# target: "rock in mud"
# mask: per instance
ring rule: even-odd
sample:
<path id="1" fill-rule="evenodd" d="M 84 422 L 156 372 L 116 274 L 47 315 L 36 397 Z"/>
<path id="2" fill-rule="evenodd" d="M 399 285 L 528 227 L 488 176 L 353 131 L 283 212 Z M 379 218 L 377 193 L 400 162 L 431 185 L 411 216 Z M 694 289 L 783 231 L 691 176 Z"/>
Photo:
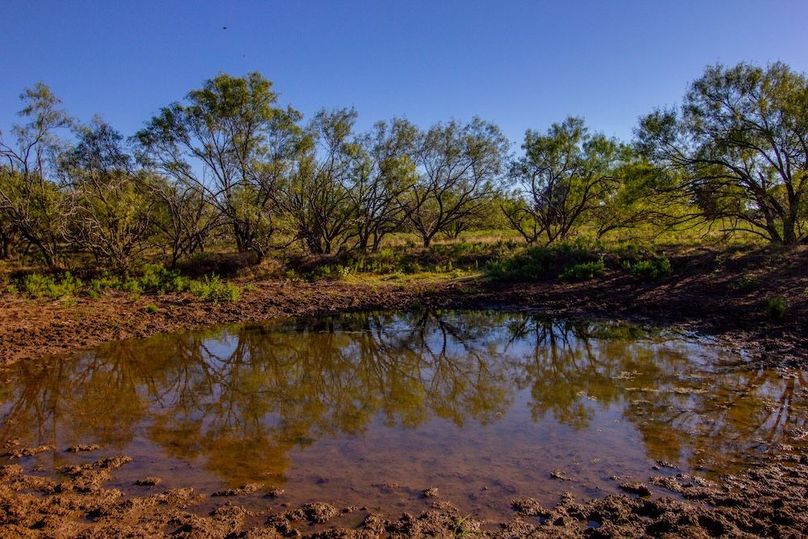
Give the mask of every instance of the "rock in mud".
<path id="1" fill-rule="evenodd" d="M 564 481 L 571 481 L 571 479 L 561 470 L 556 469 L 551 472 L 550 474 L 550 478 Z"/>
<path id="2" fill-rule="evenodd" d="M 439 493 L 438 488 L 434 487 L 429 487 L 431 488 L 424 489 L 422 492 L 423 496 L 427 498 L 435 498 L 439 496 Z"/>

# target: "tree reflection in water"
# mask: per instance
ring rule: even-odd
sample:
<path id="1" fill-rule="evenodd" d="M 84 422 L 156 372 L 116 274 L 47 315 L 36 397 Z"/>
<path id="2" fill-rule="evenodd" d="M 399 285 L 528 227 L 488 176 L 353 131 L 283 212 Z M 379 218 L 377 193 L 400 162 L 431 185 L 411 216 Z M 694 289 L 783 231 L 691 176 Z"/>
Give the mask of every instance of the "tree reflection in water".
<path id="1" fill-rule="evenodd" d="M 806 382 L 804 373 L 786 377 L 773 370 L 752 371 L 730 366 L 738 356 L 671 333 L 649 331 L 622 323 L 551 320 L 528 315 L 497 312 L 427 312 L 355 314 L 257 327 L 237 327 L 111 344 L 79 356 L 18 364 L 0 393 L 0 436 L 32 444 L 49 443 L 59 446 L 90 442 L 121 449 L 143 434 L 167 456 L 184 460 L 201 459 L 207 469 L 228 482 L 281 481 L 291 464 L 290 453 L 325 438 L 362 434 L 374 423 L 397 429 L 414 429 L 437 417 L 461 428 L 469 422 L 485 425 L 495 423 L 508 414 L 520 394 L 525 394 L 534 423 L 548 416 L 575 429 L 589 429 L 598 410 L 616 406 L 642 437 L 647 457 L 723 471 L 756 447 L 791 440 L 806 429 Z"/>

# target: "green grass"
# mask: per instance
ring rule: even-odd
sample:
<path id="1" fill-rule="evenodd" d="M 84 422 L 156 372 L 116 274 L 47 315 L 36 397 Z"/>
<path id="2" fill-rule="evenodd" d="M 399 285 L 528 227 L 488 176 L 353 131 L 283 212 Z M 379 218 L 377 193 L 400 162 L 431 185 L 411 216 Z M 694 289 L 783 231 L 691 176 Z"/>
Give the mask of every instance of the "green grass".
<path id="1" fill-rule="evenodd" d="M 640 260 L 633 263 L 627 262 L 627 268 L 631 274 L 640 279 L 644 280 L 657 281 L 671 274 L 672 268 L 668 257 L 652 257 L 652 258 Z"/>
<path id="2" fill-rule="evenodd" d="M 583 264 L 596 263 L 600 259 L 603 264 L 597 245 L 589 244 L 583 241 L 563 242 L 554 245 L 543 247 L 531 247 L 506 254 L 489 262 L 486 267 L 486 272 L 490 278 L 506 280 L 538 280 L 554 278 L 565 271 L 567 267 Z M 590 270 L 598 271 L 594 266 Z"/>
<path id="3" fill-rule="evenodd" d="M 573 264 L 565 267 L 559 277 L 562 281 L 578 282 L 592 279 L 603 275 L 605 271 L 605 265 L 602 258 L 596 261 Z"/>
<path id="4" fill-rule="evenodd" d="M 779 295 L 767 297 L 765 306 L 767 315 L 774 320 L 780 321 L 784 319 L 788 306 L 786 298 Z"/>
<path id="5" fill-rule="evenodd" d="M 326 279 L 341 280 L 363 276 L 382 276 L 430 274 L 439 274 L 450 275 L 458 272 L 464 274 L 471 272 L 479 272 L 490 261 L 504 256 L 518 248 L 518 243 L 510 240 L 487 243 L 456 242 L 449 244 L 436 244 L 427 249 L 417 247 L 403 248 L 385 247 L 374 253 L 344 253 L 335 256 L 318 258 L 304 257 L 288 260 L 281 275 L 289 278 L 300 277 L 310 280 Z"/>
<path id="6" fill-rule="evenodd" d="M 241 289 L 237 286 L 231 283 L 222 281 L 217 275 L 210 277 L 206 277 L 201 280 L 191 280 L 189 283 L 189 291 L 197 297 L 206 301 L 218 302 L 223 301 L 236 302 L 240 299 Z"/>
<path id="7" fill-rule="evenodd" d="M 120 276 L 109 274 L 104 274 L 94 277 L 85 283 L 68 272 L 54 276 L 35 273 L 27 274 L 19 280 L 6 286 L 7 293 L 20 294 L 34 299 L 45 298 L 58 299 L 85 296 L 93 299 L 98 298 L 110 291 L 124 292 L 136 297 L 146 294 L 151 295 L 188 292 L 203 300 L 214 302 L 224 301 L 235 302 L 239 300 L 241 295 L 241 288 L 235 284 L 221 280 L 218 276 L 207 276 L 201 279 L 192 279 L 158 265 L 146 265 L 136 274 Z"/>
<path id="8" fill-rule="evenodd" d="M 76 296 L 82 288 L 83 284 L 81 280 L 74 277 L 70 272 L 66 272 L 62 276 L 58 278 L 51 276 L 33 273 L 25 276 L 20 284 L 17 288 L 21 290 L 30 297 L 35 298 L 41 298 L 45 297 L 53 299 L 57 299 Z"/>

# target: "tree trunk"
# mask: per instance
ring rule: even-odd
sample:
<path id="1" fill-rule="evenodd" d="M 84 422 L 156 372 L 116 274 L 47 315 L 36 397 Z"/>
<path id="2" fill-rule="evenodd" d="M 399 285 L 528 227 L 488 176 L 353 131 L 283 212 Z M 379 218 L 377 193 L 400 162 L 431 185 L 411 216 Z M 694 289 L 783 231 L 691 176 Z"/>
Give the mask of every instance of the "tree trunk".
<path id="1" fill-rule="evenodd" d="M 0 259 L 7 260 L 12 257 L 12 240 L 11 235 L 4 233 L 0 233 Z"/>

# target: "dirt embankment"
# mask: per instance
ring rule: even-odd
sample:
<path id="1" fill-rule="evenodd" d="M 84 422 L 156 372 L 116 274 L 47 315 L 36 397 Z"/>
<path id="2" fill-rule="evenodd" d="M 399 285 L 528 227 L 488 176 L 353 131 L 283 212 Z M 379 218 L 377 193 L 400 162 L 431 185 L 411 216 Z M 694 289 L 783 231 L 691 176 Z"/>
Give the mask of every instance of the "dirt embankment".
<path id="1" fill-rule="evenodd" d="M 803 366 L 808 350 L 808 247 L 794 251 L 782 252 L 766 250 L 742 254 L 707 252 L 672 257 L 673 274 L 659 282 L 644 282 L 622 271 L 613 271 L 601 278 L 581 283 L 539 282 L 525 283 L 490 282 L 482 278 L 430 283 L 367 285 L 327 281 L 278 280 L 254 282 L 238 303 L 205 303 L 186 294 L 171 294 L 134 299 L 124 294 L 111 294 L 99 299 L 78 299 L 74 302 L 30 300 L 6 296 L 0 299 L 0 364 L 88 347 L 112 340 L 228 323 L 259 322 L 287 315 L 325 314 L 346 310 L 389 309 L 421 307 L 509 307 L 530 309 L 550 315 L 612 317 L 661 324 L 673 324 L 704 333 L 712 334 L 730 343 L 747 348 L 757 360 Z M 767 298 L 782 296 L 788 306 L 781 320 L 767 312 Z"/>

